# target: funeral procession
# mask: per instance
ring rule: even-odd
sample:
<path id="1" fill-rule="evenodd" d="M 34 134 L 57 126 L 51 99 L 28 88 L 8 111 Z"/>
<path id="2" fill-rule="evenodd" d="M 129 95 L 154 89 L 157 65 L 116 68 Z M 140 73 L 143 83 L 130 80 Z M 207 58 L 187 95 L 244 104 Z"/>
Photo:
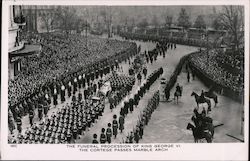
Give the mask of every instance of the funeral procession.
<path id="1" fill-rule="evenodd" d="M 244 142 L 244 81 L 245 77 L 244 20 L 244 7 L 236 5 L 184 6 L 110 6 L 22 5 L 9 5 L 8 34 L 8 106 L 8 144 L 127 144 L 150 143 L 236 143 Z"/>

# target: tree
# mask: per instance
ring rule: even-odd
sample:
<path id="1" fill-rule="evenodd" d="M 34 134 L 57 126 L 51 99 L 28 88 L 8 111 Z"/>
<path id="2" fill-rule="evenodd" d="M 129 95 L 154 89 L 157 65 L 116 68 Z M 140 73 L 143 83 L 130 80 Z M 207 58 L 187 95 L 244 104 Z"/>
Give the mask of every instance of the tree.
<path id="1" fill-rule="evenodd" d="M 59 21 L 60 27 L 62 30 L 66 32 L 67 35 L 71 29 L 72 31 L 75 27 L 75 25 L 78 19 L 76 14 L 76 10 L 72 7 L 66 6 L 68 7 L 58 7 L 56 10 L 55 15 L 58 21 Z"/>
<path id="2" fill-rule="evenodd" d="M 186 14 L 186 10 L 183 8 L 181 8 L 181 10 L 179 14 L 178 21 L 178 26 L 179 26 L 183 27 L 183 31 L 185 29 L 188 29 L 191 25 L 190 19 L 187 13 Z"/>
<path id="3" fill-rule="evenodd" d="M 243 43 L 244 35 L 244 17 L 243 15 L 244 11 L 242 6 L 225 6 L 223 7 L 223 11 L 220 15 L 220 22 L 225 29 L 228 30 L 229 34 L 232 35 L 230 41 L 233 45 L 233 49 L 238 52 L 240 45 L 244 44 Z"/>
<path id="4" fill-rule="evenodd" d="M 172 24 L 173 20 L 173 16 L 169 16 L 169 14 L 166 18 L 165 16 L 165 25 L 169 27 L 167 28 L 170 28 Z"/>
<path id="5" fill-rule="evenodd" d="M 204 20 L 202 15 L 198 15 L 200 16 L 197 16 L 197 18 L 194 24 L 194 27 L 200 29 L 205 29 L 206 28 L 206 24 Z"/>
<path id="6" fill-rule="evenodd" d="M 221 22 L 220 21 L 219 17 L 217 17 L 213 20 L 212 24 L 212 27 L 216 30 L 222 30 L 223 28 L 223 26 Z"/>
<path id="7" fill-rule="evenodd" d="M 138 27 L 141 28 L 145 29 L 148 25 L 148 22 L 146 18 L 143 18 L 141 22 L 138 23 Z"/>
<path id="8" fill-rule="evenodd" d="M 55 19 L 54 13 L 55 11 L 53 10 L 49 10 L 51 11 L 47 11 L 40 13 L 40 16 L 43 24 L 46 29 L 47 33 L 48 32 L 53 28 L 53 26 Z"/>
<path id="9" fill-rule="evenodd" d="M 157 15 L 154 15 L 151 23 L 152 23 L 152 25 L 156 28 L 158 28 L 159 24 L 158 19 L 156 16 Z"/>

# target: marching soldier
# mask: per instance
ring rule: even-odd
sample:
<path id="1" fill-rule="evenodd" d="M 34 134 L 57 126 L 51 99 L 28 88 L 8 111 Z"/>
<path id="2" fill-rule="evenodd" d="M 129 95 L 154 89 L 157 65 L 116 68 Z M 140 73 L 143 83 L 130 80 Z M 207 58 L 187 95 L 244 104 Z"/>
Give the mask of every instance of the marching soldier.
<path id="1" fill-rule="evenodd" d="M 22 121 L 20 117 L 18 116 L 16 120 L 17 125 L 17 129 L 20 134 L 22 131 Z"/>
<path id="2" fill-rule="evenodd" d="M 143 135 L 144 130 L 144 128 L 143 130 L 144 126 L 142 122 L 143 121 L 140 121 L 139 128 L 139 135 L 141 140 Z"/>
<path id="3" fill-rule="evenodd" d="M 53 93 L 53 103 L 55 107 L 57 104 L 57 90 L 55 85 Z"/>
<path id="4" fill-rule="evenodd" d="M 134 100 L 135 99 L 131 98 L 129 100 L 129 107 L 131 114 L 133 112 L 134 106 Z"/>
<path id="5" fill-rule="evenodd" d="M 113 138 L 116 138 L 117 134 L 118 124 L 117 119 L 117 115 L 113 115 L 113 119 L 112 126 L 113 134 L 115 137 Z"/>
<path id="6" fill-rule="evenodd" d="M 81 89 L 82 81 L 82 75 L 79 75 L 78 78 L 78 85 L 79 89 Z"/>
<path id="7" fill-rule="evenodd" d="M 73 90 L 73 94 L 75 94 L 77 90 L 77 78 L 75 76 L 74 80 L 74 84 L 73 85 L 74 89 Z"/>
<path id="8" fill-rule="evenodd" d="M 107 142 L 110 144 L 111 142 L 112 132 L 111 127 L 111 123 L 108 123 L 108 127 L 106 131 Z"/>
<path id="9" fill-rule="evenodd" d="M 30 126 L 34 126 L 33 125 L 34 111 L 32 110 L 31 110 L 29 112 L 29 118 Z"/>
<path id="10" fill-rule="evenodd" d="M 129 143 L 132 144 L 133 143 L 134 135 L 132 131 L 131 132 L 129 136 Z"/>
<path id="11" fill-rule="evenodd" d="M 119 120 L 119 129 L 121 133 L 122 133 L 122 132 L 124 128 L 124 124 L 125 120 L 123 115 L 121 114 L 123 113 L 120 113 Z"/>
<path id="12" fill-rule="evenodd" d="M 69 81 L 68 86 L 68 97 L 71 97 L 72 87 L 71 81 Z"/>
<path id="13" fill-rule="evenodd" d="M 98 144 L 99 142 L 97 140 L 97 134 L 93 134 L 93 139 L 92 144 Z"/>
<path id="14" fill-rule="evenodd" d="M 106 142 L 106 135 L 103 133 L 105 133 L 105 129 L 103 128 L 102 127 L 100 138 L 100 142 L 101 144 L 105 144 Z"/>
<path id="15" fill-rule="evenodd" d="M 15 129 L 14 121 L 12 112 L 9 110 L 8 111 L 8 126 L 11 133 L 12 135 L 13 133 L 14 128 Z"/>
<path id="16" fill-rule="evenodd" d="M 140 136 L 139 133 L 140 130 L 138 124 L 136 127 L 136 130 L 134 134 L 134 139 L 137 144 L 139 143 Z"/>
<path id="17" fill-rule="evenodd" d="M 64 102 L 65 100 L 65 87 L 63 83 L 62 82 L 61 89 L 61 102 Z"/>
<path id="18" fill-rule="evenodd" d="M 141 82 L 142 77 L 140 73 L 140 71 L 137 75 L 138 83 L 139 85 Z"/>
<path id="19" fill-rule="evenodd" d="M 38 113 L 39 121 L 41 121 L 43 116 L 43 108 L 42 104 L 39 104 L 38 107 Z"/>

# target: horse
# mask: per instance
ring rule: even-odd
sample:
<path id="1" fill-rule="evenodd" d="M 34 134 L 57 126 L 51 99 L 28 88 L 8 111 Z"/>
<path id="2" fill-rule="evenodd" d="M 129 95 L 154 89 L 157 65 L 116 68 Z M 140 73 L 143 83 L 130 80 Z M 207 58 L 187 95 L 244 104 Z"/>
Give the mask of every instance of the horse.
<path id="1" fill-rule="evenodd" d="M 206 92 L 204 92 L 204 95 L 209 98 L 213 99 L 215 103 L 215 108 L 218 102 L 218 96 L 217 95 L 210 91 Z"/>
<path id="2" fill-rule="evenodd" d="M 179 96 L 180 98 L 182 94 L 182 86 L 180 87 L 181 91 L 177 90 L 175 91 L 174 95 L 174 99 L 175 101 L 177 97 L 177 105 L 178 103 Z"/>
<path id="3" fill-rule="evenodd" d="M 193 135 L 195 144 L 196 143 L 197 143 L 203 139 L 206 139 L 207 143 L 212 143 L 212 135 L 208 132 L 202 131 L 199 129 L 195 127 L 195 126 L 190 123 L 188 123 L 187 128 L 189 131 L 191 128 Z"/>
<path id="4" fill-rule="evenodd" d="M 202 126 L 204 130 L 205 129 L 209 130 L 212 136 L 213 139 L 214 134 L 214 130 L 213 119 L 209 117 L 205 116 L 204 118 L 201 113 L 200 115 L 197 110 L 196 108 L 194 111 L 194 113 L 195 115 L 191 117 L 191 119 L 194 123 L 196 127 Z"/>
<path id="5" fill-rule="evenodd" d="M 191 96 L 194 96 L 195 98 L 196 104 L 197 102 L 197 106 L 199 109 L 199 104 L 203 103 L 207 103 L 208 107 L 208 111 L 211 111 L 211 101 L 210 100 L 206 98 L 203 100 L 201 100 L 199 95 L 197 93 L 193 92 L 192 91 Z"/>

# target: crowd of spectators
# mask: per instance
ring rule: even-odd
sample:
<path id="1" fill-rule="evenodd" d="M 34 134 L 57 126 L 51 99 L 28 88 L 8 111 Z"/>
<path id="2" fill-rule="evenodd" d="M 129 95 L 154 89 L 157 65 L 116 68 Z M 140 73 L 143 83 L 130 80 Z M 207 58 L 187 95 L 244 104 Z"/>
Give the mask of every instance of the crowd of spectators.
<path id="1" fill-rule="evenodd" d="M 42 49 L 40 53 L 41 54 L 22 57 L 22 70 L 14 79 L 10 79 L 8 83 L 8 98 L 10 107 L 14 106 L 30 97 L 35 93 L 41 90 L 43 86 L 61 78 L 69 74 L 86 68 L 93 64 L 103 60 L 111 60 L 111 56 L 116 56 L 127 51 L 136 47 L 134 43 L 126 42 L 115 40 L 109 40 L 98 38 L 90 37 L 89 35 L 87 42 L 87 49 L 86 46 L 86 38 L 80 35 L 65 35 L 57 33 L 49 34 L 43 34 L 37 35 L 31 34 L 26 37 L 28 43 L 38 43 L 42 45 Z"/>
<path id="2" fill-rule="evenodd" d="M 232 57 L 225 54 L 216 52 L 215 50 L 211 50 L 207 56 L 207 54 L 202 52 L 191 55 L 190 60 L 197 67 L 210 78 L 213 80 L 217 83 L 232 90 L 236 92 L 242 92 L 244 88 L 244 80 L 243 71 L 243 66 L 240 66 L 241 62 L 238 62 L 240 60 L 232 59 Z M 229 60 L 237 62 L 237 65 L 233 64 L 235 63 L 230 63 L 231 68 L 239 68 L 241 72 L 235 73 L 233 73 L 231 69 L 225 68 L 222 66 Z M 220 58 L 223 57 L 223 59 Z"/>

